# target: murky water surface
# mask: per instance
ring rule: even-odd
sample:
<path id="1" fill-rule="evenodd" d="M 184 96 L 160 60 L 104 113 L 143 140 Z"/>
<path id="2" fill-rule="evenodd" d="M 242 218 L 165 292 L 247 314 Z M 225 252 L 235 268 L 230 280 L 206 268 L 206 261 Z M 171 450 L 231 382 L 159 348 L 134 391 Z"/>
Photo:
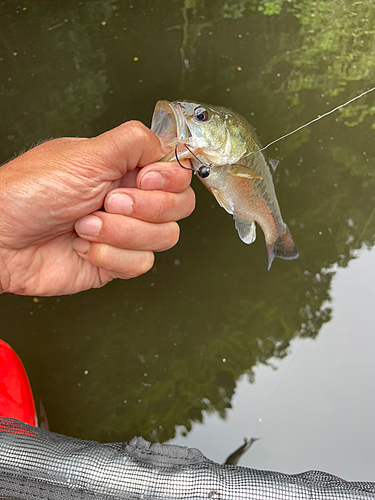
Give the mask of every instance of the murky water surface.
<path id="1" fill-rule="evenodd" d="M 157 256 L 155 268 L 143 277 L 127 282 L 115 281 L 104 288 L 62 298 L 0 297 L 1 336 L 17 350 L 28 370 L 36 395 L 44 404 L 52 430 L 81 438 L 101 440 L 126 440 L 137 434 L 154 441 L 170 441 L 200 447 L 207 456 L 220 462 L 249 436 L 262 436 L 241 463 L 251 466 L 296 472 L 309 468 L 322 469 L 352 479 L 375 480 L 374 385 L 374 337 L 375 255 L 372 249 L 375 233 L 374 93 L 268 149 L 268 155 L 281 161 L 275 174 L 276 190 L 283 215 L 300 250 L 300 258 L 292 263 L 277 259 L 268 273 L 262 233 L 251 247 L 239 241 L 231 219 L 196 179 L 197 208 L 189 219 L 181 222 L 181 240 L 175 248 Z M 375 19 L 373 2 L 331 1 L 200 0 L 154 1 L 49 2 L 40 1 L 0 2 L 0 90 L 2 106 L 0 144 L 2 162 L 46 137 L 96 135 L 129 119 L 138 119 L 149 125 L 156 100 L 185 98 L 232 107 L 250 121 L 265 144 L 375 85 Z"/>

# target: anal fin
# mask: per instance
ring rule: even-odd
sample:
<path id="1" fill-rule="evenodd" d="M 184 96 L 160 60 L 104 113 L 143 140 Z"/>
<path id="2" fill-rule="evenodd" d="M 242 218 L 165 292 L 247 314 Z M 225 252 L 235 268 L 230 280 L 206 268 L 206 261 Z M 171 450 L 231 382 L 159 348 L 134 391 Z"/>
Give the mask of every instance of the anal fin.
<path id="1" fill-rule="evenodd" d="M 250 221 L 246 219 L 241 218 L 234 214 L 235 226 L 238 232 L 240 238 L 244 243 L 249 244 L 253 243 L 256 238 L 256 226 L 254 221 Z"/>

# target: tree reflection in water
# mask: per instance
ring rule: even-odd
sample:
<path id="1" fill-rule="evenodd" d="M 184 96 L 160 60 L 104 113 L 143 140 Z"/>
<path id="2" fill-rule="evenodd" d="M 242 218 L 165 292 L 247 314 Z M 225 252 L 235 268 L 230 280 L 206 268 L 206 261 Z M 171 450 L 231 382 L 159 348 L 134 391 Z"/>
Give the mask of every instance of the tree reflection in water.
<path id="1" fill-rule="evenodd" d="M 173 438 L 177 424 L 190 430 L 193 422 L 202 420 L 204 412 L 217 412 L 225 418 L 239 376 L 274 357 L 285 357 L 292 338 L 316 336 L 331 316 L 329 304 L 333 265 L 346 266 L 361 247 L 374 244 L 374 98 L 372 94 L 268 149 L 269 156 L 281 160 L 275 175 L 280 206 L 301 253 L 298 261 L 279 263 L 267 274 L 262 237 L 250 248 L 241 243 L 233 232 L 232 223 L 197 182 L 198 208 L 188 220 L 182 222 L 182 240 L 176 248 L 158 257 L 155 269 L 148 275 L 131 282 L 113 283 L 105 288 L 70 297 L 43 299 L 1 296 L 2 337 L 20 353 L 43 400 L 53 430 L 83 438 L 126 439 L 138 434 L 156 442 Z M 114 0 L 75 3 L 69 1 L 59 6 L 40 0 L 24 7 L 9 2 L 2 20 L 2 95 L 5 106 L 0 137 L 3 161 L 42 138 L 64 135 L 93 135 L 133 117 L 149 123 L 157 99 L 191 98 L 232 107 L 255 125 L 263 145 L 371 87 L 375 79 L 373 2 L 254 0 L 231 1 L 175 0 L 171 6 L 160 0 L 135 2 L 133 6 Z"/>

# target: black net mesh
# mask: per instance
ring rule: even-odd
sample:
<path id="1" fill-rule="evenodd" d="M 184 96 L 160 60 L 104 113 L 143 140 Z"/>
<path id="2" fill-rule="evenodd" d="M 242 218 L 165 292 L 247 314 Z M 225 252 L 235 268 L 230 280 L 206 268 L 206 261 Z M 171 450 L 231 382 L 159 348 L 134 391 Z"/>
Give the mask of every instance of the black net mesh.
<path id="1" fill-rule="evenodd" d="M 375 499 L 375 483 L 348 482 L 330 474 L 314 471 L 291 475 L 228 465 L 219 465 L 207 459 L 198 450 L 171 445 L 151 444 L 140 438 L 135 438 L 128 443 L 104 444 L 70 438 L 29 426 L 15 420 L 0 417 L 0 499 L 5 500 L 36 499 L 85 499 L 184 500 L 212 499 L 217 500 L 359 500 Z"/>

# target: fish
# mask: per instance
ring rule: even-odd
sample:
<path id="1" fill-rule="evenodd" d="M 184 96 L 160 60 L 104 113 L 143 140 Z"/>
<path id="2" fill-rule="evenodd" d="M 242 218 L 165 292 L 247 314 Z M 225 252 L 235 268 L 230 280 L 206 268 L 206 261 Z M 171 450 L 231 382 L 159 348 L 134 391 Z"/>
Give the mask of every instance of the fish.
<path id="1" fill-rule="evenodd" d="M 350 500 L 375 500 L 375 483 L 348 481 L 324 472 L 312 471 L 290 474 L 231 465 L 221 465 L 207 458 L 198 449 L 168 444 L 150 443 L 138 436 L 127 442 L 103 443 L 72 438 L 34 427 L 10 418 L 0 417 L 0 496 L 2 500 L 25 500 L 33 498 L 40 500 L 62 499 L 79 500 L 194 500 L 202 499 L 225 500 L 325 500 L 331 499 Z"/>
<path id="2" fill-rule="evenodd" d="M 298 259 L 299 253 L 288 228 L 283 220 L 277 199 L 271 173 L 254 128 L 239 114 L 224 107 L 183 100 L 170 102 L 162 99 L 156 103 L 152 119 L 151 130 L 156 134 L 166 139 L 166 143 L 171 149 L 162 160 L 170 161 L 190 158 L 195 173 L 208 190 L 213 194 L 220 206 L 233 216 L 239 237 L 246 244 L 252 244 L 256 238 L 256 222 L 264 233 L 267 252 L 267 270 L 269 270 L 275 257 L 287 260 Z"/>
<path id="3" fill-rule="evenodd" d="M 252 438 L 248 441 L 245 437 L 244 442 L 244 444 L 242 445 L 231 454 L 227 457 L 224 463 L 226 465 L 237 465 L 240 459 L 246 452 L 256 441 L 260 439 L 261 438 Z"/>

